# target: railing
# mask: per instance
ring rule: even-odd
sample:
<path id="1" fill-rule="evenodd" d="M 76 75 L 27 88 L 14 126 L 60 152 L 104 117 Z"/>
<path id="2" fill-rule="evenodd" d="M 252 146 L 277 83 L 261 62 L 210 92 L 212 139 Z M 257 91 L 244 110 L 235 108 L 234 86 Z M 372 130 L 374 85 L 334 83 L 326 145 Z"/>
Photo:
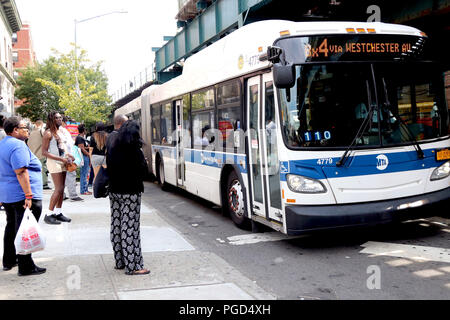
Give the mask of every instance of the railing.
<path id="1" fill-rule="evenodd" d="M 154 63 L 141 72 L 132 78 L 126 83 L 113 93 L 111 96 L 113 103 L 118 101 L 140 88 L 147 83 L 155 80 L 154 68 Z"/>
<path id="2" fill-rule="evenodd" d="M 189 0 L 178 0 L 179 11 Z"/>

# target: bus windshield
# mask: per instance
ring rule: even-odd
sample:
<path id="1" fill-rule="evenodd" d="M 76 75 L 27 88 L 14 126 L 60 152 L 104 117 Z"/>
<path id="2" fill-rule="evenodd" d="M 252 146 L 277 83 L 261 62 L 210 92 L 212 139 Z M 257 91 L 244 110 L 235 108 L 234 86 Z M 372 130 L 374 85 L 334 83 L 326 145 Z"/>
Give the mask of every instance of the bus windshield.
<path id="1" fill-rule="evenodd" d="M 444 91 L 443 73 L 429 63 L 381 63 L 339 63 L 309 64 L 296 66 L 296 85 L 288 91 L 284 89 L 279 89 L 283 132 L 288 148 L 344 148 L 351 145 L 365 119 L 369 117 L 367 123 L 355 144 L 356 147 L 374 147 L 407 144 L 440 138 L 449 134 L 449 120 Z"/>

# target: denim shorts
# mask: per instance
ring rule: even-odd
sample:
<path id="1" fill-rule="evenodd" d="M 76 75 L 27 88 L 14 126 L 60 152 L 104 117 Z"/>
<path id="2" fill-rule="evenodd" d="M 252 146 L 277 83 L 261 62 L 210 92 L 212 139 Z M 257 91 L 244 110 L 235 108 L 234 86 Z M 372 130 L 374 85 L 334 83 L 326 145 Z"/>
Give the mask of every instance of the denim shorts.
<path id="1" fill-rule="evenodd" d="M 106 157 L 104 156 L 96 155 L 92 155 L 91 161 L 94 168 L 97 167 L 104 165 L 106 166 Z"/>

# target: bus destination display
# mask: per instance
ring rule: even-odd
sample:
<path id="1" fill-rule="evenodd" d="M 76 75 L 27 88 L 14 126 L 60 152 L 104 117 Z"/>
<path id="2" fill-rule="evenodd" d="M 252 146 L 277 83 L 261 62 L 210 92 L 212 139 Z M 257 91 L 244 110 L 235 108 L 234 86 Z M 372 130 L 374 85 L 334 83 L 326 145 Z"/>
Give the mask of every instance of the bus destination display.
<path id="1" fill-rule="evenodd" d="M 327 36 L 295 37 L 284 39 L 280 39 L 277 45 L 281 47 L 285 50 L 287 61 L 297 64 L 308 62 L 349 61 L 374 61 L 412 60 L 422 58 L 426 39 L 422 37 L 409 36 L 369 35 L 331 35 Z"/>
<path id="2" fill-rule="evenodd" d="M 404 59 L 414 57 L 421 53 L 424 43 L 423 38 L 418 38 L 414 37 L 389 39 L 387 38 L 374 36 L 372 37 L 362 37 L 358 36 L 353 38 L 331 37 L 313 37 L 304 44 L 304 48 L 305 60 L 309 61 L 344 60 L 362 60 L 371 59 L 375 60 L 382 59 Z"/>

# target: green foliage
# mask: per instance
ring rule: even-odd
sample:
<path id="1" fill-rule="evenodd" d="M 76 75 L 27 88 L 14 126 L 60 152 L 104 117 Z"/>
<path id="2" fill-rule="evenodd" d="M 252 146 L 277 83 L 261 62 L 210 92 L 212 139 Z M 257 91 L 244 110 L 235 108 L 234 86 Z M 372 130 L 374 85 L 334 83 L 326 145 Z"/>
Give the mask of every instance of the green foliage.
<path id="1" fill-rule="evenodd" d="M 107 79 L 101 68 L 101 62 L 88 66 L 89 61 L 86 56 L 86 51 L 82 50 L 78 55 L 78 59 L 75 59 L 75 48 L 67 55 L 54 50 L 52 56 L 34 67 L 29 67 L 23 71 L 17 82 L 16 97 L 24 100 L 24 105 L 17 109 L 19 114 L 34 121 L 38 119 L 45 119 L 49 111 L 57 111 L 89 126 L 100 121 L 106 121 L 112 110 L 110 97 L 107 92 Z M 79 91 L 76 87 L 76 75 L 78 75 Z"/>

